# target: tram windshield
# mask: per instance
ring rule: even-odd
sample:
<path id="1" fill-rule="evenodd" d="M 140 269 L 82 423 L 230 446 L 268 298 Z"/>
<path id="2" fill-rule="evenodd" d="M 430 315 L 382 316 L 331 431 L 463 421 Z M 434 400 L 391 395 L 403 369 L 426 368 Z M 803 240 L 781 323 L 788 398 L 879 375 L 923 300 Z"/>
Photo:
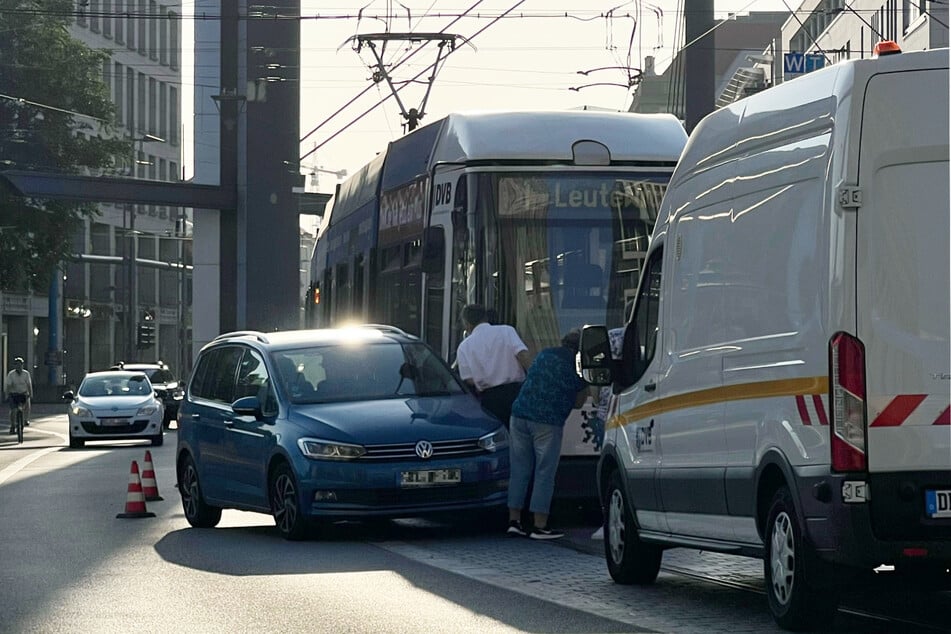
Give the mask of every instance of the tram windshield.
<path id="1" fill-rule="evenodd" d="M 478 205 L 484 211 L 475 215 L 486 219 L 483 281 L 489 287 L 487 296 L 498 298 L 500 315 L 515 324 L 532 353 L 557 343 L 567 330 L 589 323 L 619 327 L 626 321 L 669 174 L 548 172 L 542 173 L 515 173 L 480 175 Z"/>

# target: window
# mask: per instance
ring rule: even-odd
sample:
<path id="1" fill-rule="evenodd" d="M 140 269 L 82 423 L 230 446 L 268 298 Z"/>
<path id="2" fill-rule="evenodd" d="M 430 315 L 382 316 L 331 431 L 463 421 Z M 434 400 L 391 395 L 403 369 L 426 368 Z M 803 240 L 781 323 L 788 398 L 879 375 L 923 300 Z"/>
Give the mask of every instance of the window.
<path id="1" fill-rule="evenodd" d="M 150 77 L 148 83 L 148 132 L 154 135 L 157 131 L 157 121 L 158 111 L 157 102 L 158 96 L 157 83 L 155 79 Z"/>
<path id="2" fill-rule="evenodd" d="M 169 14 L 163 5 L 159 11 L 159 60 L 162 65 L 168 65 L 169 29 Z"/>
<path id="3" fill-rule="evenodd" d="M 647 264 L 638 294 L 633 319 L 625 330 L 623 343 L 624 375 L 621 379 L 622 384 L 630 385 L 639 380 L 646 370 L 654 356 L 656 344 L 661 284 L 662 249 L 658 249 L 652 255 Z"/>
<path id="4" fill-rule="evenodd" d="M 158 44 L 157 29 L 158 15 L 157 4 L 154 0 L 150 0 L 149 5 L 148 19 L 149 39 L 149 58 L 156 61 L 159 59 L 158 52 L 159 42 Z"/>
<path id="5" fill-rule="evenodd" d="M 135 116 L 136 110 L 135 105 L 135 72 L 131 67 L 126 67 L 126 101 L 125 126 L 130 132 L 134 129 L 135 123 Z"/>
<path id="6" fill-rule="evenodd" d="M 263 359 L 257 352 L 250 349 L 246 349 L 239 365 L 236 384 L 233 396 L 234 400 L 251 396 L 257 397 L 261 403 L 262 411 L 265 415 L 273 415 L 277 413 L 277 403 L 275 393 Z"/>
<path id="7" fill-rule="evenodd" d="M 127 44 L 128 50 L 136 50 L 136 45 L 135 47 L 136 20 L 133 16 L 135 12 L 135 4 L 136 0 L 126 0 L 127 4 L 126 11 L 126 24 Z"/>
<path id="8" fill-rule="evenodd" d="M 243 348 L 236 346 L 226 346 L 211 350 L 201 358 L 190 389 L 193 394 L 198 397 L 226 404 L 232 403 L 235 390 L 235 378 L 238 365 L 243 355 Z"/>
<path id="9" fill-rule="evenodd" d="M 125 101 L 124 72 L 122 64 L 114 62 L 114 95 L 113 100 L 116 107 L 116 122 L 121 125 L 125 123 L 124 113 Z"/>
<path id="10" fill-rule="evenodd" d="M 137 50 L 139 54 L 145 55 L 147 52 L 146 29 L 146 24 L 147 20 L 146 15 L 147 7 L 146 0 L 139 0 L 138 5 L 138 14 L 143 17 L 138 18 L 138 43 Z"/>
<path id="11" fill-rule="evenodd" d="M 169 64 L 172 69 L 178 70 L 179 66 L 179 34 L 180 22 L 179 15 L 174 12 L 168 12 L 170 31 L 169 56 Z"/>
<path id="12" fill-rule="evenodd" d="M 178 89 L 173 86 L 169 86 L 169 128 L 171 145 L 176 147 L 180 144 L 179 130 L 180 132 L 179 113 L 179 104 Z"/>
<path id="13" fill-rule="evenodd" d="M 137 97 L 136 108 L 138 113 L 137 120 L 137 130 L 144 133 L 146 126 L 146 79 L 143 73 L 137 73 Z"/>
<path id="14" fill-rule="evenodd" d="M 105 37 L 110 38 L 112 37 L 113 24 L 112 11 L 112 0 L 102 0 L 102 32 Z"/>
<path id="15" fill-rule="evenodd" d="M 124 34 L 125 19 L 123 18 L 124 6 L 125 0 L 114 0 L 115 12 L 116 16 L 115 23 L 115 41 L 120 44 L 123 44 L 125 39 Z"/>
<path id="16" fill-rule="evenodd" d="M 159 82 L 158 112 L 157 114 L 159 121 L 158 136 L 163 139 L 168 139 L 168 109 L 167 86 L 166 82 Z"/>
<path id="17" fill-rule="evenodd" d="M 90 0 L 88 3 L 90 13 L 89 16 L 89 27 L 91 31 L 96 33 L 100 32 L 100 5 L 99 0 Z"/>
<path id="18" fill-rule="evenodd" d="M 107 92 L 111 94 L 112 90 L 112 63 L 107 59 L 102 61 L 102 78 Z"/>

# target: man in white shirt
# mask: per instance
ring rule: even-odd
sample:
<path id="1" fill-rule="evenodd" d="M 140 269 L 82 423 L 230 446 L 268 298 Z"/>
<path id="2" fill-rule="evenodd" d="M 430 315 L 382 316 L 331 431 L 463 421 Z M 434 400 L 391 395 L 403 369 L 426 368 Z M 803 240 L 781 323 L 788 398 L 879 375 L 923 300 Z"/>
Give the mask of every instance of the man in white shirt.
<path id="1" fill-rule="evenodd" d="M 4 392 L 7 399 L 11 401 L 10 422 L 11 426 L 9 432 L 11 434 L 16 433 L 13 427 L 14 423 L 14 417 L 13 398 L 24 399 L 23 417 L 25 426 L 29 424 L 30 402 L 32 395 L 32 383 L 30 373 L 23 369 L 23 359 L 19 357 L 14 359 L 14 370 L 10 371 L 5 379 L 4 386 Z"/>
<path id="2" fill-rule="evenodd" d="M 457 352 L 457 361 L 460 377 L 475 390 L 481 399 L 483 408 L 494 415 L 508 427 L 512 404 L 518 395 L 519 389 L 525 378 L 525 372 L 532 362 L 527 348 L 513 327 L 506 325 L 493 325 L 487 322 L 486 311 L 481 305 L 471 304 L 464 307 L 462 314 L 463 322 L 469 334 L 459 345 Z"/>

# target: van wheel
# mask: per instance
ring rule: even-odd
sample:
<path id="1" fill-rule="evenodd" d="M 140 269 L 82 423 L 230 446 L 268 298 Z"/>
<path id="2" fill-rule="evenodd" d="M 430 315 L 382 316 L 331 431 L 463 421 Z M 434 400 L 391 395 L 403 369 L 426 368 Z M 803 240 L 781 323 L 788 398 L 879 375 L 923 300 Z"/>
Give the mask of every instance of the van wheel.
<path id="1" fill-rule="evenodd" d="M 271 475 L 269 486 L 269 500 L 276 527 L 284 539 L 295 541 L 299 541 L 307 538 L 310 531 L 309 523 L 301 511 L 297 484 L 290 467 L 286 464 L 280 464 Z"/>
<path id="2" fill-rule="evenodd" d="M 838 604 L 838 593 L 828 577 L 824 582 L 814 579 L 806 579 L 806 560 L 816 556 L 805 542 L 801 532 L 801 524 L 788 487 L 782 486 L 774 495 L 769 510 L 765 543 L 764 573 L 770 610 L 777 624 L 784 629 L 795 630 L 811 629 L 830 622 L 834 617 Z"/>
<path id="3" fill-rule="evenodd" d="M 646 543 L 640 540 L 634 520 L 632 508 L 626 498 L 620 474 L 615 470 L 610 477 L 606 498 L 607 506 L 605 517 L 604 538 L 605 554 L 609 572 L 614 581 L 621 584 L 636 584 L 643 585 L 653 583 L 659 573 L 663 552 L 660 546 Z"/>
<path id="4" fill-rule="evenodd" d="M 179 490 L 182 502 L 183 511 L 186 519 L 191 526 L 198 528 L 210 528 L 216 526 L 220 521 L 222 509 L 206 504 L 203 498 L 197 468 L 191 456 L 186 456 L 180 468 L 179 475 Z"/>

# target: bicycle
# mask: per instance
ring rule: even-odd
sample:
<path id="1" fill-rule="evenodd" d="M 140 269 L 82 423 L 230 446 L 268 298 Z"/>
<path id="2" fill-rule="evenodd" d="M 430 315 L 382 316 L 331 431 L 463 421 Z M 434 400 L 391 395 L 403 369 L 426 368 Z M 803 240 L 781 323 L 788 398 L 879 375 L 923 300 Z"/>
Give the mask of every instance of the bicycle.
<path id="1" fill-rule="evenodd" d="M 11 394 L 10 397 L 11 407 L 15 409 L 14 420 L 14 425 L 19 445 L 23 443 L 24 423 L 24 407 L 26 400 L 26 394 Z"/>

